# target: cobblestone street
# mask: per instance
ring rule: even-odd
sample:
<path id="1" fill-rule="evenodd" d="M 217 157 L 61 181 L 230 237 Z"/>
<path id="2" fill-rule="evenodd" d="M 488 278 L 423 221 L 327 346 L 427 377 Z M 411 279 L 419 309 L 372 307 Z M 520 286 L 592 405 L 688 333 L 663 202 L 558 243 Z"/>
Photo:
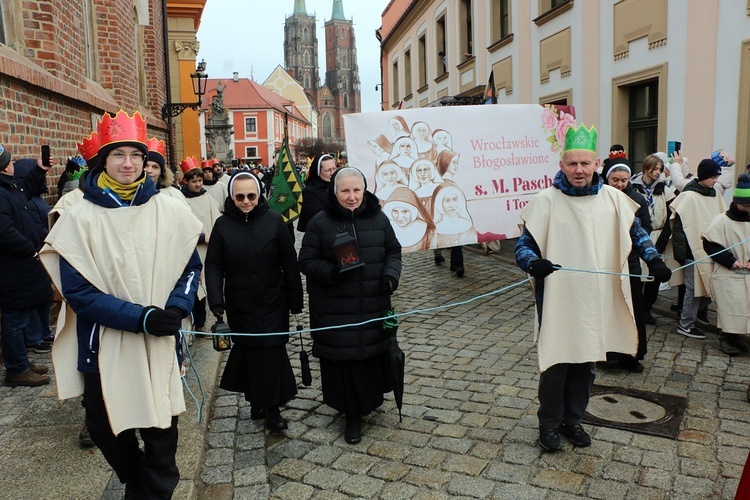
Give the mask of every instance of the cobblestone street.
<path id="1" fill-rule="evenodd" d="M 537 445 L 536 393 L 538 377 L 536 353 L 532 343 L 533 302 L 528 284 L 454 308 L 404 317 L 399 328 L 400 345 L 407 354 L 406 383 L 402 424 L 391 394 L 379 410 L 364 419 L 362 443 L 350 446 L 343 441 L 343 417 L 322 403 L 314 357 L 312 388 L 302 388 L 283 413 L 291 423 L 288 432 L 267 435 L 261 420 L 253 422 L 245 399 L 219 389 L 207 437 L 202 481 L 204 498 L 512 498 L 733 498 L 750 444 L 750 407 L 746 399 L 748 357 L 730 358 L 719 351 L 715 334 L 704 342 L 675 335 L 673 317 L 657 316 L 657 327 L 651 326 L 645 373 L 634 374 L 614 368 L 598 370 L 597 384 L 635 388 L 689 397 L 678 441 L 589 425 L 593 440 L 591 448 L 573 448 L 566 440 L 562 452 L 542 455 Z M 508 242 L 503 256 L 487 256 L 465 249 L 467 276 L 458 280 L 445 264 L 436 268 L 430 252 L 404 255 L 402 283 L 393 299 L 399 313 L 463 301 L 501 288 L 525 278 L 511 262 Z M 296 341 L 288 347 L 297 374 L 299 345 Z M 669 310 L 670 291 L 656 306 Z"/>

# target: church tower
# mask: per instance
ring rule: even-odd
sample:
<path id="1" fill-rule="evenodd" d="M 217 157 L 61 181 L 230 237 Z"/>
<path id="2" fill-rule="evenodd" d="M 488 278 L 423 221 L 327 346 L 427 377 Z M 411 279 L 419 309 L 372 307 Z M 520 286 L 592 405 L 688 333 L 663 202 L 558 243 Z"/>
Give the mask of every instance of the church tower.
<path id="1" fill-rule="evenodd" d="M 320 115 L 320 129 L 323 139 L 344 139 L 343 114 L 361 111 L 361 101 L 360 82 L 357 62 L 356 43 L 352 20 L 347 20 L 344 15 L 343 0 L 333 0 L 331 19 L 324 23 L 326 50 L 326 72 L 325 85 L 321 89 L 318 95 L 318 100 Z"/>
<path id="2" fill-rule="evenodd" d="M 314 15 L 309 15 L 306 10 L 305 0 L 295 0 L 294 13 L 285 19 L 284 50 L 285 70 L 302 85 L 311 102 L 315 103 L 317 99 L 317 90 L 320 84 L 318 58 L 318 48 L 316 32 L 316 19 Z"/>

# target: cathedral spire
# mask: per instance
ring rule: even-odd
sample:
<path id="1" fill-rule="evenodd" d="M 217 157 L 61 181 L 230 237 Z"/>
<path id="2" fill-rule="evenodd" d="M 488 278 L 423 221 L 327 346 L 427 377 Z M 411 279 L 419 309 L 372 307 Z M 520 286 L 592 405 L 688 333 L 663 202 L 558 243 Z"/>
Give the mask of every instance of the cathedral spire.
<path id="1" fill-rule="evenodd" d="M 343 8 L 343 0 L 333 0 L 332 15 L 331 20 L 345 20 Z"/>
<path id="2" fill-rule="evenodd" d="M 307 14 L 305 2 L 305 0 L 295 0 L 294 9 L 293 15 L 294 14 Z"/>

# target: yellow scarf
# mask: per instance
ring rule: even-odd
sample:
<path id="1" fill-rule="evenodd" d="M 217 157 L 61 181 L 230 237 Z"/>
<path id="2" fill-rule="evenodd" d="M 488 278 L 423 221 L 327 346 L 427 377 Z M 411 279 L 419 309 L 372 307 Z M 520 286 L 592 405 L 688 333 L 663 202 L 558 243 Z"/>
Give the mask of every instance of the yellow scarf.
<path id="1" fill-rule="evenodd" d="M 130 184 L 122 184 L 107 174 L 103 169 L 101 174 L 97 180 L 97 185 L 103 189 L 109 188 L 113 192 L 123 201 L 131 201 L 134 197 L 139 185 L 145 182 L 146 176 L 144 175 L 138 180 Z"/>

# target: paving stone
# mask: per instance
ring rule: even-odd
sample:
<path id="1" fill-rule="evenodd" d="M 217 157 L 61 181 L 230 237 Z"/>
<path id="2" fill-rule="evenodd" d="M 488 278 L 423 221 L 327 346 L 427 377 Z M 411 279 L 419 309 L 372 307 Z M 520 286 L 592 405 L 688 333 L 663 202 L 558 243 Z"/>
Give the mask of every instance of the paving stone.
<path id="1" fill-rule="evenodd" d="M 212 419 L 210 423 L 209 432 L 234 432 L 237 425 L 237 418 L 221 418 L 219 419 Z"/>
<path id="2" fill-rule="evenodd" d="M 343 450 L 337 447 L 331 446 L 317 446 L 310 451 L 304 458 L 304 460 L 323 466 L 327 466 L 333 463 L 343 452 Z"/>
<path id="3" fill-rule="evenodd" d="M 268 498 L 270 493 L 270 489 L 267 484 L 258 485 L 250 486 L 246 487 L 236 488 L 234 492 L 234 500 L 253 500 L 261 498 Z"/>
<path id="4" fill-rule="evenodd" d="M 537 486 L 550 490 L 571 493 L 573 494 L 579 491 L 584 480 L 584 476 L 563 470 L 539 470 L 537 474 L 532 479 L 531 484 Z"/>
<path id="5" fill-rule="evenodd" d="M 249 468 L 238 469 L 234 471 L 234 483 L 236 487 L 241 487 L 253 485 L 266 484 L 267 480 L 267 470 L 265 466 L 254 466 Z"/>
<path id="6" fill-rule="evenodd" d="M 340 491 L 353 497 L 368 498 L 375 498 L 386 483 L 382 480 L 369 477 L 365 475 L 351 475 L 340 485 Z"/>
<path id="7" fill-rule="evenodd" d="M 242 451 L 258 449 L 264 447 L 266 443 L 266 438 L 264 434 L 258 433 L 253 434 L 245 434 L 237 435 L 236 446 L 235 444 L 237 450 Z"/>
<path id="8" fill-rule="evenodd" d="M 408 466 L 398 462 L 384 461 L 380 461 L 372 467 L 368 473 L 369 476 L 382 479 L 388 482 L 392 482 L 401 480 L 412 469 Z"/>
<path id="9" fill-rule="evenodd" d="M 516 465 L 507 464 L 500 462 L 491 462 L 484 472 L 483 477 L 497 481 L 520 484 L 524 485 L 529 483 L 532 473 L 530 468 Z"/>
<path id="10" fill-rule="evenodd" d="M 411 446 L 393 442 L 376 442 L 367 449 L 367 453 L 373 456 L 385 459 L 403 461 L 413 449 Z"/>
<path id="11" fill-rule="evenodd" d="M 421 487 L 425 487 L 436 488 L 449 482 L 452 477 L 452 474 L 437 470 L 418 467 L 413 467 L 409 473 L 403 478 L 403 481 L 410 484 Z"/>
<path id="12" fill-rule="evenodd" d="M 313 444 L 308 442 L 297 440 L 288 440 L 277 445 L 269 449 L 283 456 L 289 458 L 302 458 L 314 448 Z"/>
<path id="13" fill-rule="evenodd" d="M 471 449 L 474 443 L 470 440 L 464 439 L 460 439 L 449 437 L 435 437 L 430 441 L 430 445 L 434 448 L 443 450 L 454 453 L 466 454 Z"/>
<path id="14" fill-rule="evenodd" d="M 204 464 L 209 467 L 230 464 L 233 462 L 235 452 L 233 448 L 214 448 L 206 451 L 204 459 Z"/>
<path id="15" fill-rule="evenodd" d="M 212 433 L 207 433 L 206 442 L 208 446 L 214 448 L 229 447 L 234 446 L 235 434 L 232 432 L 214 432 Z"/>
<path id="16" fill-rule="evenodd" d="M 714 495 L 718 494 L 718 492 L 715 488 L 716 485 L 715 480 L 700 478 L 693 478 L 682 475 L 678 475 L 674 481 L 673 491 L 679 495 L 689 495 L 695 498 L 708 498 Z"/>
<path id="17" fill-rule="evenodd" d="M 315 492 L 315 488 L 311 486 L 296 482 L 286 482 L 273 491 L 270 498 L 284 500 L 306 500 L 311 498 Z"/>
<path id="18" fill-rule="evenodd" d="M 448 471 L 455 472 L 475 477 L 480 475 L 484 471 L 488 464 L 488 460 L 485 460 L 464 455 L 453 455 L 448 457 L 442 466 L 443 469 Z"/>
<path id="19" fill-rule="evenodd" d="M 380 492 L 380 498 L 384 500 L 411 500 L 419 493 L 419 489 L 412 485 L 401 483 L 387 483 Z"/>
<path id="20" fill-rule="evenodd" d="M 303 480 L 305 484 L 309 484 L 319 489 L 326 490 L 337 490 L 342 483 L 350 476 L 344 472 L 319 467 L 317 467 L 305 475 Z"/>
<path id="21" fill-rule="evenodd" d="M 700 478 L 716 479 L 719 475 L 719 463 L 715 461 L 692 459 L 687 458 L 680 460 L 680 471 L 683 475 Z"/>
<path id="22" fill-rule="evenodd" d="M 252 450 L 248 451 L 239 451 L 234 454 L 234 464 L 236 468 L 243 468 L 260 465 L 266 465 L 266 457 L 267 453 L 263 450 Z"/>
<path id="23" fill-rule="evenodd" d="M 448 494 L 466 496 L 474 498 L 485 498 L 489 496 L 493 490 L 495 486 L 494 482 L 486 479 L 461 475 L 454 475 L 447 487 Z"/>
<path id="24" fill-rule="evenodd" d="M 344 452 L 332 465 L 333 469 L 341 470 L 353 474 L 365 474 L 374 465 L 380 461 L 375 457 L 360 453 Z"/>
<path id="25" fill-rule="evenodd" d="M 222 466 L 205 466 L 201 474 L 201 479 L 205 484 L 209 485 L 223 483 L 231 483 L 233 478 L 232 474 L 232 470 L 230 467 Z"/>
<path id="26" fill-rule="evenodd" d="M 308 441 L 312 443 L 317 445 L 326 444 L 331 444 L 341 437 L 341 432 L 336 430 L 328 429 L 312 429 L 304 435 L 303 438 Z"/>
<path id="27" fill-rule="evenodd" d="M 315 468 L 315 465 L 307 461 L 289 458 L 285 458 L 270 468 L 269 473 L 283 477 L 295 482 L 301 481 L 306 474 Z"/>

